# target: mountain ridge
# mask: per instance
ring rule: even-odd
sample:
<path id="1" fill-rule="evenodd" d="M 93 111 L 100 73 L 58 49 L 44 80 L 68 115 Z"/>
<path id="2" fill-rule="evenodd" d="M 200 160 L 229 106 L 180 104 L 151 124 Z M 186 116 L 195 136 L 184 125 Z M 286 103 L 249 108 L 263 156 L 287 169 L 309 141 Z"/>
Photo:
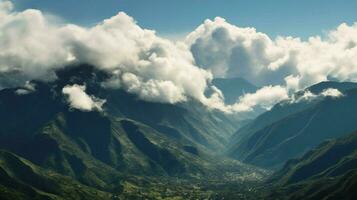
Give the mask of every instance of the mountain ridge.
<path id="1" fill-rule="evenodd" d="M 212 191 L 199 190 L 197 193 L 188 189 L 194 184 L 202 184 L 202 180 L 220 181 L 227 180 L 236 184 L 243 181 L 253 182 L 262 179 L 267 174 L 264 170 L 232 160 L 220 154 L 227 142 L 229 136 L 237 127 L 235 120 L 230 118 L 223 113 L 209 110 L 200 103 L 192 101 L 175 105 L 142 101 L 133 95 L 119 89 L 113 89 L 103 88 L 99 83 L 106 79 L 107 75 L 88 65 L 67 68 L 63 71 L 59 71 L 57 80 L 53 82 L 33 81 L 29 83 L 36 89 L 23 93 L 18 93 L 18 89 L 29 90 L 25 87 L 0 90 L 0 119 L 4 121 L 0 129 L 0 148 L 29 161 L 32 166 L 59 174 L 59 181 L 66 177 L 71 181 L 85 186 L 84 191 L 94 188 L 106 195 L 118 195 L 126 198 L 139 197 L 151 198 L 165 194 L 163 183 L 167 182 L 174 191 L 185 190 L 190 195 L 201 197 L 209 195 Z M 86 85 L 86 93 L 105 100 L 102 110 L 84 111 L 68 106 L 67 97 L 62 94 L 62 89 L 65 85 Z M 180 184 L 180 180 L 191 181 L 185 186 Z M 73 191 L 63 188 L 63 193 L 73 193 Z M 14 191 L 7 185 L 3 191 Z M 18 177 L 13 177 L 14 181 L 23 182 Z M 49 192 L 50 199 L 57 195 Z M 29 187 L 36 188 L 33 184 L 29 183 Z M 159 191 L 153 194 L 152 190 Z M 149 185 L 148 180 L 152 181 Z"/>
<path id="2" fill-rule="evenodd" d="M 307 105 L 305 102 L 296 104 L 277 104 L 272 110 L 265 113 L 260 116 L 254 121 L 241 129 L 241 132 L 232 137 L 233 143 L 231 143 L 228 152 L 229 155 L 247 162 L 263 167 L 270 167 L 277 168 L 283 164 L 286 160 L 302 154 L 312 148 L 324 139 L 342 136 L 345 132 L 350 132 L 357 128 L 354 122 L 354 113 L 357 109 L 354 103 L 357 93 L 357 89 L 348 89 L 343 97 L 335 98 L 331 97 L 327 97 Z M 295 144 L 299 144 L 299 148 L 293 148 Z M 240 140 L 233 140 L 239 136 Z M 322 133 L 326 133 L 325 137 Z"/>
<path id="3" fill-rule="evenodd" d="M 356 179 L 357 175 L 357 132 L 354 132 L 343 137 L 326 141 L 322 143 L 316 148 L 308 152 L 301 157 L 287 162 L 284 167 L 272 175 L 267 182 L 273 185 L 272 190 L 266 197 L 272 199 L 283 196 L 287 199 L 353 199 L 357 197 L 357 192 L 354 190 L 357 185 Z"/>

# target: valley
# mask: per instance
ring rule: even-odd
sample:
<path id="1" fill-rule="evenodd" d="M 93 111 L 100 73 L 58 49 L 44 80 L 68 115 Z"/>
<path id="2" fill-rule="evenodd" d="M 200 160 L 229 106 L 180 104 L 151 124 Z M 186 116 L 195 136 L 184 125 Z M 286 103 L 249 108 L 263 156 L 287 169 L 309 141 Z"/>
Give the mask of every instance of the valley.
<path id="1" fill-rule="evenodd" d="M 236 0 L 228 1 L 206 0 L 108 0 L 104 1 L 86 0 L 0 0 L 0 200 L 357 200 L 357 0 L 333 1 L 266 1 Z"/>
<path id="2" fill-rule="evenodd" d="M 327 89 L 337 89 L 345 95 L 339 98 L 329 97 L 318 98 L 308 101 L 287 102 L 283 101 L 277 104 L 269 111 L 257 113 L 258 118 L 252 119 L 209 109 L 193 99 L 183 103 L 169 104 L 142 101 L 135 96 L 120 89 L 102 87 L 101 83 L 108 78 L 108 74 L 89 65 L 73 65 L 57 72 L 58 79 L 53 82 L 30 81 L 35 89 L 30 91 L 25 87 L 4 89 L 0 91 L 0 118 L 2 122 L 0 129 L 0 199 L 176 199 L 299 199 L 303 196 L 307 199 L 344 197 L 349 198 L 355 197 L 357 163 L 356 158 L 357 147 L 355 130 L 357 130 L 357 105 L 357 85 L 352 83 L 334 82 L 324 82 L 306 89 L 318 95 Z M 101 109 L 86 111 L 68 105 L 68 96 L 63 94 L 62 88 L 75 85 L 84 85 L 87 93 L 105 101 Z M 243 80 L 234 79 L 227 82 L 235 81 L 241 85 L 242 91 L 251 91 L 257 89 Z M 218 87 L 223 91 L 229 91 L 233 88 L 225 88 L 224 79 L 220 79 Z M 297 98 L 303 95 L 304 91 L 296 94 Z M 237 98 L 243 93 L 239 92 L 233 98 Z M 28 91 L 19 94 L 20 90 Z"/>

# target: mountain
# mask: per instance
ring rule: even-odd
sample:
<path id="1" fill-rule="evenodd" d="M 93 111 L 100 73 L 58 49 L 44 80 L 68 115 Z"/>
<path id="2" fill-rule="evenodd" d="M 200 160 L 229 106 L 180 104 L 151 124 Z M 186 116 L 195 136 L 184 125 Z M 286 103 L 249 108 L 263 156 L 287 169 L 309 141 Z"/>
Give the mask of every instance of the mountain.
<path id="1" fill-rule="evenodd" d="M 223 94 L 225 98 L 225 103 L 228 104 L 232 104 L 236 102 L 240 96 L 244 95 L 246 93 L 254 93 L 258 88 L 254 85 L 242 78 L 216 78 L 212 80 L 212 84 L 222 91 Z"/>
<path id="2" fill-rule="evenodd" d="M 344 92 L 352 89 L 357 88 L 357 83 L 353 82 L 344 82 L 328 81 L 324 81 L 317 84 L 311 86 L 305 89 L 305 91 L 307 90 L 313 92 L 311 93 L 317 94 L 321 93 L 323 90 L 331 88 L 336 89 L 342 92 Z"/>
<path id="3" fill-rule="evenodd" d="M 184 193 L 190 197 L 204 198 L 214 193 L 210 190 L 191 191 L 194 185 L 212 181 L 221 183 L 227 180 L 235 182 L 247 179 L 258 180 L 267 174 L 262 170 L 227 158 L 219 154 L 224 148 L 230 136 L 237 127 L 237 122 L 223 113 L 210 110 L 192 99 L 187 102 L 174 105 L 141 101 L 136 96 L 119 89 L 103 88 L 100 83 L 107 78 L 108 74 L 88 65 L 69 66 L 57 73 L 57 80 L 53 82 L 32 81 L 33 90 L 26 87 L 5 89 L 0 91 L 0 119 L 3 123 L 0 127 L 0 148 L 3 155 L 1 163 L 1 174 L 7 182 L 0 182 L 0 189 L 17 199 L 54 199 L 72 195 L 74 199 L 105 199 L 107 194 L 111 198 L 118 197 L 126 199 L 144 198 L 151 199 L 166 197 L 174 197 Z M 61 93 L 65 85 L 86 85 L 86 93 L 105 100 L 102 111 L 83 111 L 69 107 L 66 97 Z M 32 183 L 27 177 L 38 177 Z M 57 181 L 58 185 L 50 187 L 52 183 Z M 37 182 L 46 186 L 36 185 Z M 16 175 L 26 173 L 21 177 Z M 167 189 L 173 192 L 167 193 Z"/>
<path id="4" fill-rule="evenodd" d="M 350 83 L 324 82 L 306 89 L 313 91 L 317 94 L 328 88 L 336 88 L 345 94 L 343 97 L 336 98 L 330 97 L 320 98 L 310 101 L 303 101 L 295 103 L 282 102 L 273 107 L 270 111 L 264 113 L 248 124 L 237 131 L 232 137 L 228 152 L 229 155 L 240 160 L 262 167 L 271 168 L 278 168 L 283 165 L 286 160 L 300 156 L 307 151 L 315 147 L 322 141 L 326 139 L 342 136 L 347 132 L 351 132 L 357 129 L 356 119 L 357 107 L 355 103 L 357 99 L 357 90 L 351 88 L 357 88 L 356 84 Z"/>
<path id="5" fill-rule="evenodd" d="M 300 101 L 293 103 L 289 103 L 288 101 L 284 101 L 280 102 L 274 106 L 271 110 L 265 112 L 258 116 L 248 124 L 242 127 L 235 132 L 230 140 L 230 146 L 233 146 L 237 144 L 243 139 L 250 136 L 261 129 L 288 116 L 314 106 L 322 100 L 317 98 L 318 99 L 314 99 L 307 101 Z M 317 95 L 329 88 L 336 89 L 343 93 L 351 89 L 357 88 L 357 83 L 347 82 L 333 82 L 330 81 L 326 82 L 322 82 L 309 87 L 304 90 L 300 91 L 295 94 L 296 98 L 302 96 L 306 91 L 310 91 L 313 94 Z"/>
<path id="6" fill-rule="evenodd" d="M 357 170 L 352 170 L 341 176 L 336 177 L 322 178 L 305 182 L 298 183 L 293 185 L 289 185 L 284 187 L 279 187 L 276 189 L 271 189 L 272 191 L 268 194 L 263 196 L 261 199 L 274 199 L 297 200 L 303 199 L 312 200 L 320 199 L 329 200 L 341 199 L 345 200 L 356 199 L 357 195 L 356 191 L 357 183 Z"/>
<path id="7" fill-rule="evenodd" d="M 110 193 L 104 192 L 84 185 L 75 180 L 52 171 L 47 170 L 35 165 L 29 161 L 6 151 L 0 151 L 0 199 L 8 200 L 19 199 L 62 199 L 65 193 L 67 199 L 111 199 Z"/>
<path id="8" fill-rule="evenodd" d="M 287 162 L 285 166 L 271 177 L 269 181 L 276 189 L 271 193 L 269 198 L 274 199 L 282 195 L 286 199 L 357 199 L 357 193 L 355 189 L 357 186 L 357 131 L 344 137 L 327 141 L 318 146 L 317 148 L 310 151 L 300 158 Z"/>
<path id="9" fill-rule="evenodd" d="M 242 78 L 237 77 L 235 78 L 216 78 L 212 80 L 212 85 L 218 88 L 222 93 L 224 97 L 224 100 L 225 104 L 230 105 L 236 103 L 239 99 L 239 98 L 245 94 L 250 93 L 255 93 L 259 88 L 246 80 Z M 267 110 L 259 106 L 257 106 L 254 110 L 250 112 L 233 113 L 232 112 L 231 117 L 235 118 L 238 123 L 236 124 L 240 126 L 238 128 L 242 127 L 244 125 L 250 121 L 255 118 L 260 114 L 266 111 Z M 207 91 L 207 95 L 211 95 L 210 91 Z"/>

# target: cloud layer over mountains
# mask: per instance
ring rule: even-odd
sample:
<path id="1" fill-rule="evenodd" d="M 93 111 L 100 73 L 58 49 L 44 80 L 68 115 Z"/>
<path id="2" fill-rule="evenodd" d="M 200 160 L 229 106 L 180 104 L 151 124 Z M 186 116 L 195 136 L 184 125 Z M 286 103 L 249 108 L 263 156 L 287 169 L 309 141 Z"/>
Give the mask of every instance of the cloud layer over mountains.
<path id="1" fill-rule="evenodd" d="M 75 84 L 76 85 L 68 85 L 63 88 L 62 91 L 63 94 L 66 95 L 68 103 L 69 103 L 70 107 L 84 111 L 91 111 L 93 110 L 102 111 L 102 107 L 103 105 L 106 101 L 102 99 L 96 98 L 98 97 L 88 95 L 85 91 L 87 86 L 83 85 L 83 86 Z"/>
<path id="2" fill-rule="evenodd" d="M 234 77 L 239 76 L 247 78 L 251 82 L 259 86 L 270 84 L 286 84 L 290 89 L 302 88 L 332 78 L 340 80 L 348 80 L 357 81 L 357 22 L 351 26 L 342 23 L 337 29 L 330 32 L 323 38 L 319 36 L 309 38 L 306 42 L 298 38 L 288 37 L 279 37 L 273 40 L 267 35 L 257 31 L 253 28 L 241 28 L 228 23 L 223 19 L 218 17 L 213 21 L 207 20 L 194 31 L 188 35 L 186 41 L 190 47 L 197 65 L 203 68 L 212 70 L 214 76 L 223 77 Z"/>
<path id="3" fill-rule="evenodd" d="M 135 20 L 122 12 L 90 28 L 55 22 L 52 16 L 48 16 L 37 10 L 27 10 L 20 12 L 13 11 L 11 2 L 0 0 L 0 88 L 23 85 L 31 79 L 52 80 L 56 78 L 54 71 L 71 63 L 88 63 L 108 72 L 113 76 L 103 84 L 103 87 L 111 87 L 122 88 L 144 100 L 156 102 L 173 103 L 185 101 L 191 98 L 198 100 L 209 107 L 229 111 L 246 111 L 258 106 L 269 108 L 278 101 L 286 99 L 291 92 L 330 78 L 341 80 L 357 81 L 357 24 L 350 26 L 343 24 L 336 29 L 328 33 L 326 37 L 312 37 L 307 41 L 303 41 L 299 38 L 283 37 L 272 39 L 264 33 L 257 32 L 254 28 L 242 28 L 229 24 L 223 19 L 218 17 L 212 21 L 208 19 L 182 41 L 174 42 L 157 36 L 154 31 L 141 28 L 136 24 Z M 247 94 L 239 98 L 235 105 L 224 105 L 222 93 L 210 84 L 213 77 L 235 77 L 240 76 L 261 87 L 255 94 Z M 210 97 L 205 96 L 206 89 L 213 91 Z"/>
<path id="4" fill-rule="evenodd" d="M 176 44 L 156 36 L 154 31 L 143 29 L 138 26 L 133 19 L 122 12 L 115 16 L 91 28 L 86 28 L 69 24 L 58 24 L 51 22 L 47 16 L 37 10 L 26 10 L 22 12 L 13 12 L 8 1 L 1 2 L 0 34 L 0 56 L 1 86 L 6 87 L 25 83 L 25 81 L 33 79 L 40 79 L 44 80 L 55 79 L 54 71 L 73 62 L 80 62 L 92 64 L 111 73 L 113 77 L 103 85 L 110 87 L 121 87 L 145 100 L 172 103 L 184 101 L 188 98 L 194 98 L 208 104 L 210 100 L 204 96 L 204 92 L 207 87 L 207 83 L 212 79 L 211 73 L 194 65 L 193 57 L 187 47 L 182 43 Z"/>

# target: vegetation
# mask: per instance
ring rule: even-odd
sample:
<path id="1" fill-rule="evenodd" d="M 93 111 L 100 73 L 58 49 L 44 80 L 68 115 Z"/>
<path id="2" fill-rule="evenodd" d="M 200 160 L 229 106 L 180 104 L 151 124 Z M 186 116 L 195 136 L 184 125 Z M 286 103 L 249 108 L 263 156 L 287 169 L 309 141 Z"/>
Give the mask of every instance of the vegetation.
<path id="1" fill-rule="evenodd" d="M 121 90 L 104 88 L 99 85 L 100 80 L 106 77 L 106 74 L 86 65 L 67 68 L 58 72 L 56 81 L 48 83 L 33 81 L 37 91 L 24 95 L 18 95 L 15 91 L 19 88 L 0 90 L 0 118 L 4 124 L 0 127 L 0 148 L 4 153 L 0 164 L 2 177 L 1 190 L 4 198 L 23 199 L 136 199 L 144 198 L 151 199 L 169 198 L 178 199 L 205 199 L 221 193 L 220 189 L 226 185 L 236 185 L 244 191 L 247 187 L 242 183 L 253 184 L 266 176 L 267 172 L 258 168 L 227 158 L 221 154 L 231 134 L 237 127 L 237 121 L 222 113 L 209 110 L 199 103 L 192 100 L 183 104 L 173 105 L 147 102 L 139 100 L 134 96 Z M 73 84 L 86 85 L 88 94 L 107 100 L 103 112 L 93 111 L 82 111 L 70 108 L 61 92 L 64 86 Z"/>
<path id="2" fill-rule="evenodd" d="M 350 199 L 356 198 L 357 158 L 357 133 L 352 134 L 339 139 L 325 142 L 299 159 L 290 160 L 270 177 L 271 171 L 262 169 L 254 165 L 270 168 L 282 165 L 285 161 L 302 154 L 326 139 L 342 136 L 347 132 L 357 129 L 354 116 L 357 93 L 353 88 L 355 84 L 332 84 L 341 89 L 345 88 L 347 93 L 344 98 L 325 100 L 296 105 L 278 104 L 269 112 L 263 114 L 243 127 L 231 138 L 242 122 L 235 116 L 229 116 L 223 113 L 210 110 L 192 99 L 185 103 L 173 105 L 141 101 L 134 96 L 122 90 L 101 87 L 99 83 L 109 75 L 86 65 L 68 67 L 58 72 L 56 81 L 48 83 L 33 81 L 36 90 L 24 95 L 18 95 L 15 91 L 20 88 L 0 90 L 0 119 L 3 123 L 0 127 L 0 199 L 10 200 L 17 199 L 193 199 Z M 107 100 L 102 111 L 81 111 L 69 107 L 61 89 L 68 84 L 86 85 L 88 94 Z M 224 153 L 230 143 L 229 154 L 253 165 L 229 158 Z M 230 80 L 239 83 L 253 90 L 255 87 L 239 79 Z M 323 83 L 312 88 L 317 91 L 325 87 L 331 87 L 330 83 Z M 221 87 L 225 87 L 224 80 L 215 80 Z"/>
<path id="3" fill-rule="evenodd" d="M 314 101 L 303 101 L 299 103 L 293 103 L 282 102 L 278 104 L 270 111 L 266 112 L 244 127 L 241 128 L 232 138 L 241 138 L 232 142 L 228 151 L 229 155 L 235 158 L 251 164 L 270 169 L 278 169 L 283 166 L 285 162 L 292 158 L 296 158 L 301 156 L 309 150 L 316 147 L 325 140 L 341 137 L 357 129 L 355 114 L 357 111 L 356 100 L 357 102 L 357 88 L 349 89 L 356 84 L 347 83 L 333 84 L 322 83 L 317 86 L 312 87 L 314 91 L 319 91 L 326 87 L 334 86 L 337 88 L 343 88 L 342 85 L 346 84 L 344 96 L 339 98 L 330 98 L 328 97 Z M 315 89 L 320 87 L 320 90 Z"/>

